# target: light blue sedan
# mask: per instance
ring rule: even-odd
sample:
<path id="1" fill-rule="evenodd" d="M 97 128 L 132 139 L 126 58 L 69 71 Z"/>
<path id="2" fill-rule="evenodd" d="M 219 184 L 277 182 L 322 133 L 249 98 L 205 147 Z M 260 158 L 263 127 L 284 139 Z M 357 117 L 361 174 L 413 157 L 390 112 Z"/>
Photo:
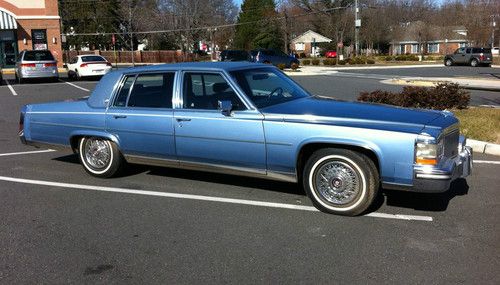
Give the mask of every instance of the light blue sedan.
<path id="1" fill-rule="evenodd" d="M 27 105 L 22 108 L 19 135 L 22 142 L 35 146 L 44 145 L 70 147 L 79 157 L 84 168 L 89 174 L 99 177 L 109 177 L 116 174 L 128 163 L 165 166 L 251 176 L 297 183 L 301 183 L 316 207 L 325 212 L 346 215 L 358 215 L 364 213 L 373 202 L 380 187 L 420 192 L 443 192 L 449 188 L 451 181 L 470 174 L 472 164 L 471 149 L 465 145 L 465 138 L 459 134 L 459 121 L 449 112 L 409 109 L 380 105 L 340 101 L 311 95 L 275 67 L 262 64 L 230 62 L 170 64 L 127 69 L 109 73 L 101 80 L 89 98 L 75 101 Z"/>

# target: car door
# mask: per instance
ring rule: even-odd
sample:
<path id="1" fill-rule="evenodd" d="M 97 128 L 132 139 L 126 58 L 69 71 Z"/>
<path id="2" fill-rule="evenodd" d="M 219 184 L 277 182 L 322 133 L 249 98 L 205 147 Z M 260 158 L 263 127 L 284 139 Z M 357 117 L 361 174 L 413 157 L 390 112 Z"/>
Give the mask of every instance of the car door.
<path id="1" fill-rule="evenodd" d="M 464 62 L 462 63 L 468 64 L 472 59 L 472 48 L 466 48 L 465 51 Z"/>
<path id="2" fill-rule="evenodd" d="M 453 61 L 458 64 L 464 64 L 465 62 L 465 48 L 460 48 L 456 50 L 453 56 Z"/>
<path id="3" fill-rule="evenodd" d="M 131 74 L 125 75 L 122 79 L 118 90 L 106 113 L 106 125 L 107 131 L 117 137 L 122 153 L 131 158 L 147 158 L 151 157 L 171 160 L 175 160 L 175 149 L 172 101 L 174 86 L 175 72 L 162 72 Z"/>
<path id="4" fill-rule="evenodd" d="M 21 63 L 24 53 L 24 51 L 20 52 L 17 58 L 15 65 L 15 72 L 18 77 L 20 73 L 20 67 Z"/>
<path id="5" fill-rule="evenodd" d="M 192 165 L 205 166 L 227 170 L 248 171 L 265 175 L 266 163 L 266 156 L 264 135 L 262 122 L 263 118 L 261 113 L 248 107 L 234 89 L 232 84 L 225 74 L 217 72 L 207 72 L 189 71 L 182 74 L 182 83 L 178 89 L 183 89 L 174 113 L 176 152 L 181 165 L 188 166 Z M 233 109 L 232 113 L 224 115 L 218 108 L 219 101 L 231 102 Z"/>

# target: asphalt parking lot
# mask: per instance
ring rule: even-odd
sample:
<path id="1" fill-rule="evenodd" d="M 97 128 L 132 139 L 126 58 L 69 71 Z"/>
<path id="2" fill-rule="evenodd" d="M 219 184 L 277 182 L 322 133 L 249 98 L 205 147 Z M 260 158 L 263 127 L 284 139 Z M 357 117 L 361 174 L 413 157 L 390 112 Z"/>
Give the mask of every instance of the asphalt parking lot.
<path id="1" fill-rule="evenodd" d="M 500 252 L 499 199 L 500 171 L 500 157 L 476 154 L 473 174 L 466 180 L 459 180 L 444 194 L 418 194 L 383 190 L 370 215 L 352 218 L 329 215 L 315 211 L 302 189 L 294 184 L 166 168 L 132 166 L 121 178 L 99 179 L 87 175 L 72 152 L 33 148 L 22 145 L 17 137 L 19 110 L 23 104 L 78 98 L 89 95 L 97 81 L 87 81 L 48 83 L 40 82 L 17 85 L 11 76 L 5 76 L 9 84 L 0 87 L 0 284 L 48 283 L 86 283 L 151 284 L 236 283 L 377 284 L 382 283 L 499 284 Z M 317 88 L 322 78 L 302 77 L 298 80 L 308 89 Z M 348 84 L 339 84 L 345 94 L 357 92 Z M 377 83 L 357 78 L 357 85 Z M 491 98 L 497 100 L 500 96 L 490 91 Z M 325 86 L 331 86 L 333 81 L 327 81 Z"/>

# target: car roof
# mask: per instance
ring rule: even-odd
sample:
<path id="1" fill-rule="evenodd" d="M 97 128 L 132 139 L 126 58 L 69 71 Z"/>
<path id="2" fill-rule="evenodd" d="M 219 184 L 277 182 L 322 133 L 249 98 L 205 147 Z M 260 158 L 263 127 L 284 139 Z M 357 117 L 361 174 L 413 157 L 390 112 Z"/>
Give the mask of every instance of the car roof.
<path id="1" fill-rule="evenodd" d="M 228 71 L 249 69 L 258 68 L 277 68 L 267 64 L 243 62 L 186 62 L 184 63 L 164 64 L 122 69 L 108 73 L 102 78 L 88 99 L 88 104 L 93 107 L 98 108 L 105 108 L 106 106 L 105 100 L 109 99 L 116 84 L 123 74 L 134 74 L 144 72 L 187 70 L 200 71 Z"/>
<path id="2" fill-rule="evenodd" d="M 151 71 L 174 70 L 187 70 L 191 69 L 196 70 L 221 71 L 224 70 L 228 71 L 253 68 L 272 67 L 267 64 L 244 62 L 186 62 L 182 63 L 162 64 L 127 68 L 120 71 L 123 73 L 128 73 L 147 72 Z"/>

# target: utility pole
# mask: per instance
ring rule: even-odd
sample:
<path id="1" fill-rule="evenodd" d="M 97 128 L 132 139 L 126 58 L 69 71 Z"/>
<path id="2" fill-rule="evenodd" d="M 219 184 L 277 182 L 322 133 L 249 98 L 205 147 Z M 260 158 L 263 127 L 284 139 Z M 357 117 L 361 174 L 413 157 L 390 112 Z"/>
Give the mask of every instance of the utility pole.
<path id="1" fill-rule="evenodd" d="M 129 0 L 129 28 L 130 42 L 131 50 L 132 64 L 135 68 L 135 58 L 133 41 L 132 24 L 132 0 Z"/>
<path id="2" fill-rule="evenodd" d="M 285 6 L 284 11 L 285 29 L 285 44 L 284 49 L 285 47 L 285 53 L 288 54 L 290 53 L 289 44 L 289 40 L 288 35 L 289 37 L 288 19 L 288 14 Z"/>
<path id="3" fill-rule="evenodd" d="M 358 0 L 355 0 L 355 55 L 357 56 L 359 53 L 359 30 L 361 26 L 361 21 L 359 18 L 359 13 Z"/>

